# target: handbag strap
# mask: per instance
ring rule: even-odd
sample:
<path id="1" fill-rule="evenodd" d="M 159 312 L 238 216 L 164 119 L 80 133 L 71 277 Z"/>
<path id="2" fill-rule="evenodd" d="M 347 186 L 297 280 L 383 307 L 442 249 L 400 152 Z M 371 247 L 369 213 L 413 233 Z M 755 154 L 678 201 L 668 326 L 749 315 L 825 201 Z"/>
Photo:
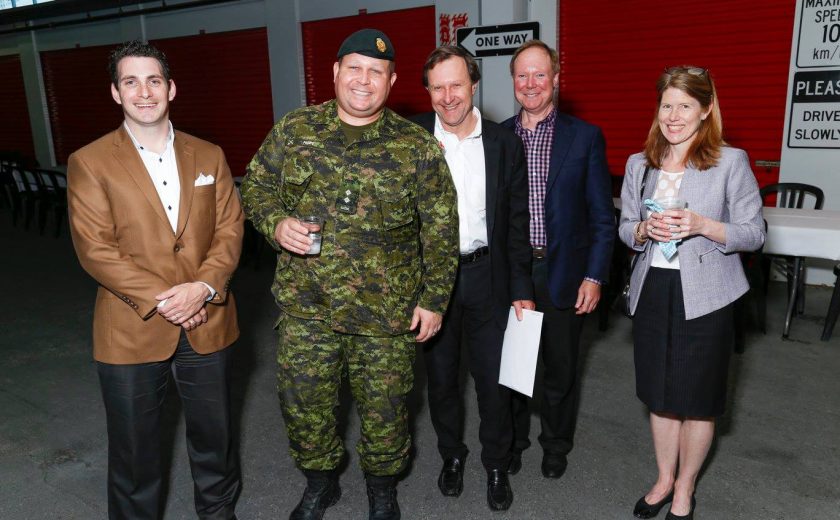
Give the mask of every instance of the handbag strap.
<path id="1" fill-rule="evenodd" d="M 644 171 L 640 189 L 640 201 L 642 202 L 640 205 L 640 213 L 641 221 L 645 220 L 644 219 L 644 215 L 643 211 L 644 205 L 643 200 L 644 202 L 644 194 L 649 172 L 651 168 L 650 169 L 650 165 L 646 165 Z"/>
<path id="2" fill-rule="evenodd" d="M 645 168 L 640 188 L 640 222 L 644 222 L 644 214 L 643 210 L 645 206 L 643 202 L 644 200 L 644 193 L 650 169 L 650 165 L 646 165 Z M 636 263 L 638 259 L 638 254 L 634 254 L 631 262 L 630 273 L 634 270 Z"/>

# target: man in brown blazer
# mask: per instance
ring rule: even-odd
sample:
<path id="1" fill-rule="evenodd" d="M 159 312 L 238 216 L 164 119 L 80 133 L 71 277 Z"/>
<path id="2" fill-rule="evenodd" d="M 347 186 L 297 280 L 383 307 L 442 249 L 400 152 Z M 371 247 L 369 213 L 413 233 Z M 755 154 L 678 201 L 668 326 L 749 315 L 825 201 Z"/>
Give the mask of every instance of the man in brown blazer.
<path id="1" fill-rule="evenodd" d="M 244 218 L 222 150 L 218 146 L 174 130 L 169 120 L 169 104 L 177 93 L 165 56 L 153 46 L 135 41 L 122 45 L 110 54 L 111 96 L 122 107 L 125 122 L 119 128 L 70 155 L 68 167 L 68 201 L 73 242 L 82 267 L 99 283 L 94 314 L 93 346 L 107 417 L 109 449 L 108 481 L 109 519 L 157 519 L 161 513 L 160 422 L 161 408 L 171 371 L 181 398 L 186 424 L 187 446 L 195 487 L 195 505 L 200 519 L 235 519 L 234 506 L 240 487 L 240 471 L 232 434 L 229 405 L 230 346 L 239 336 L 234 299 L 229 290 L 230 279 L 240 257 Z"/>

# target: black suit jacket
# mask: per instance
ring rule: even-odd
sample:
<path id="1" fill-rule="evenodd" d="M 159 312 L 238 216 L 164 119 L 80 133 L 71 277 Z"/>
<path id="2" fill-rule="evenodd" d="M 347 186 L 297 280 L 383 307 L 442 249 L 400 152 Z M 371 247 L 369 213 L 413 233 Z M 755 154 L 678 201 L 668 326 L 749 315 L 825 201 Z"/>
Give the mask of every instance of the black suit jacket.
<path id="1" fill-rule="evenodd" d="M 530 216 L 528 202 L 528 182 L 526 160 L 521 140 L 516 134 L 489 120 L 482 119 L 482 137 L 485 160 L 486 188 L 486 218 L 491 267 L 491 291 L 496 318 L 504 329 L 507 322 L 511 302 L 515 300 L 534 300 L 534 295 L 530 272 L 532 256 L 529 233 Z M 416 115 L 412 120 L 434 135 L 435 112 Z"/>

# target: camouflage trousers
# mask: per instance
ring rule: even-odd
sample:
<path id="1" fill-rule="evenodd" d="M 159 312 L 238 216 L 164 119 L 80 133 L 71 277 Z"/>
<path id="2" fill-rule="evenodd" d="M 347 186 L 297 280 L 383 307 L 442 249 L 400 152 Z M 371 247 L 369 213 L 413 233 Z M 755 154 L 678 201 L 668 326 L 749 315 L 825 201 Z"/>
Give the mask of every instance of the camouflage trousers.
<path id="1" fill-rule="evenodd" d="M 413 384 L 413 365 L 415 346 L 413 335 L 374 337 L 338 333 L 330 329 L 328 324 L 319 320 L 309 320 L 283 315 L 279 323 L 278 372 L 278 390 L 293 458 L 301 469 L 330 470 L 338 467 L 344 454 L 343 441 L 338 435 L 336 412 L 339 406 L 339 392 L 343 375 L 346 371 L 361 423 L 361 437 L 356 447 L 363 471 L 378 476 L 394 475 L 406 468 L 411 442 L 408 427 L 406 397 Z"/>

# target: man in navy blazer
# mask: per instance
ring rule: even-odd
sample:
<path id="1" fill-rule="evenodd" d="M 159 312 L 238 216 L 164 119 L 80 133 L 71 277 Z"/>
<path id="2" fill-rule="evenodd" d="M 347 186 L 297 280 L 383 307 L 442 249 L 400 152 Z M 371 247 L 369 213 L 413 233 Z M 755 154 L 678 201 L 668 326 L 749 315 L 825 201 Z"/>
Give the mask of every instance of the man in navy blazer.
<path id="1" fill-rule="evenodd" d="M 458 195 L 460 260 L 455 286 L 440 334 L 424 345 L 431 419 L 438 437 L 438 449 L 444 463 L 437 484 L 444 496 L 455 497 L 461 494 L 467 447 L 463 441 L 463 415 L 459 383 L 462 343 L 466 346 L 467 364 L 473 377 L 478 400 L 480 421 L 481 461 L 487 472 L 487 502 L 491 510 L 507 510 L 513 499 L 507 472 L 510 462 L 513 437 L 509 389 L 498 384 L 503 339 L 511 305 L 521 319 L 522 309 L 534 309 L 529 236 L 528 191 L 525 154 L 521 141 L 514 133 L 483 118 L 471 102 L 481 76 L 477 63 L 460 47 L 442 46 L 432 51 L 424 66 L 423 82 L 429 93 L 434 111 L 413 119 L 437 138 L 444 151 Z"/>
<path id="2" fill-rule="evenodd" d="M 594 311 L 601 297 L 601 286 L 607 282 L 615 231 L 610 175 L 606 163 L 604 138 L 599 128 L 556 110 L 555 91 L 559 83 L 559 64 L 556 52 L 541 41 L 533 40 L 522 45 L 512 57 L 511 68 L 515 97 L 522 107 L 519 114 L 505 121 L 502 125 L 513 130 L 522 138 L 527 154 L 529 185 L 530 233 L 534 259 L 532 270 L 537 310 L 544 312 L 541 352 L 544 367 L 540 416 L 542 429 L 539 440 L 543 448 L 542 473 L 546 478 L 560 478 L 566 470 L 567 454 L 572 450 L 579 386 L 577 370 L 581 327 L 585 315 Z M 521 468 L 521 452 L 529 446 L 530 416 L 527 397 L 514 392 L 513 407 L 515 438 L 513 456 L 508 471 L 514 475 Z"/>

